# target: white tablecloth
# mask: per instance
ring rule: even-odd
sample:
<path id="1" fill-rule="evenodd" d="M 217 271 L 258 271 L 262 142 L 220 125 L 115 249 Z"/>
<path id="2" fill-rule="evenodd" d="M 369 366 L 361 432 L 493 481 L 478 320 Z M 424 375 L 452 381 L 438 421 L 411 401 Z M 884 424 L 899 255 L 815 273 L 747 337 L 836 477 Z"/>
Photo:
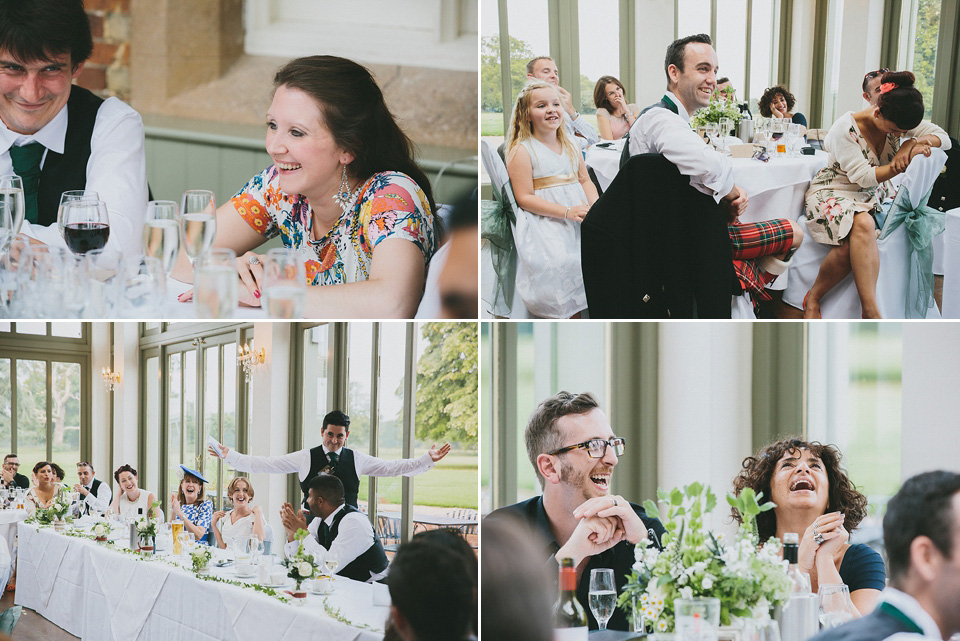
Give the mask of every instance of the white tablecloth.
<path id="1" fill-rule="evenodd" d="M 19 568 L 15 604 L 30 608 L 79 638 L 100 641 L 160 640 L 165 641 L 257 641 L 268 639 L 283 641 L 381 641 L 383 633 L 360 629 L 337 621 L 325 614 L 320 596 L 309 595 L 304 607 L 287 604 L 248 588 L 197 579 L 192 573 L 157 559 L 145 560 L 113 550 L 89 540 L 57 534 L 51 529 L 20 523 Z M 374 593 L 384 588 L 337 577 L 335 591 L 325 599 L 352 623 L 382 629 L 390 608 L 374 604 Z M 235 580 L 232 568 L 214 569 L 213 575 Z"/>
<path id="2" fill-rule="evenodd" d="M 166 295 L 162 312 L 162 317 L 166 319 L 187 318 L 196 318 L 196 308 L 193 301 L 182 303 L 176 299 L 181 294 L 193 288 L 192 284 L 184 283 L 168 277 L 166 287 Z M 238 307 L 234 317 L 246 319 L 266 319 L 268 315 L 263 307 Z"/>
<path id="3" fill-rule="evenodd" d="M 746 191 L 749 201 L 746 211 L 741 215 L 740 220 L 747 223 L 778 218 L 786 218 L 797 221 L 803 212 L 804 197 L 810 182 L 817 172 L 826 165 L 828 154 L 818 150 L 814 156 L 784 157 L 774 157 L 765 162 L 749 158 L 738 159 L 732 158 L 734 183 Z M 586 164 L 593 169 L 604 191 L 618 174 L 620 157 L 625 139 L 612 142 L 605 148 L 594 145 L 586 151 Z M 786 287 L 789 271 L 778 277 L 768 289 L 780 290 Z"/>
<path id="4" fill-rule="evenodd" d="M 26 510 L 5 509 L 0 511 L 0 535 L 6 543 L 6 547 L 10 561 L 6 568 L 0 567 L 0 589 L 3 589 L 9 581 L 13 571 L 14 564 L 17 529 L 17 523 L 26 519 L 28 515 Z"/>

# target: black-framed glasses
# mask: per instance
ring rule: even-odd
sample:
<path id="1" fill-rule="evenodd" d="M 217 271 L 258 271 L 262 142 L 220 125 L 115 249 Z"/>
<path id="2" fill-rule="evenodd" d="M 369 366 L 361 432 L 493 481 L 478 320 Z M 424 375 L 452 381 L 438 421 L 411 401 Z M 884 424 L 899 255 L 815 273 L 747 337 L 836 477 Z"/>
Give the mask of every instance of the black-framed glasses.
<path id="1" fill-rule="evenodd" d="M 614 452 L 618 457 L 623 455 L 625 444 L 625 439 L 621 437 L 616 437 L 606 440 L 597 438 L 573 445 L 567 446 L 548 453 L 550 455 L 555 455 L 576 449 L 586 449 L 589 457 L 598 459 L 604 457 L 608 445 L 613 448 Z"/>
<path id="2" fill-rule="evenodd" d="M 864 79 L 872 79 L 890 71 L 888 68 L 883 68 L 878 70 L 869 72 L 865 74 Z"/>

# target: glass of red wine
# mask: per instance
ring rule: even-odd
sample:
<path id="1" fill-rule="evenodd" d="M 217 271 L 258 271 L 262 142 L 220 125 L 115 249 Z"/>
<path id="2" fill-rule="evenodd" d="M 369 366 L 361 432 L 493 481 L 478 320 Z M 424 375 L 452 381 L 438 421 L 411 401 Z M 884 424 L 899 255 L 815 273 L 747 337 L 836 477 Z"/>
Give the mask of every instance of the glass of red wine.
<path id="1" fill-rule="evenodd" d="M 107 206 L 105 202 L 99 200 L 85 199 L 65 202 L 63 206 L 63 220 L 64 238 L 67 246 L 74 254 L 85 254 L 91 250 L 103 248 L 107 242 L 110 230 Z"/>

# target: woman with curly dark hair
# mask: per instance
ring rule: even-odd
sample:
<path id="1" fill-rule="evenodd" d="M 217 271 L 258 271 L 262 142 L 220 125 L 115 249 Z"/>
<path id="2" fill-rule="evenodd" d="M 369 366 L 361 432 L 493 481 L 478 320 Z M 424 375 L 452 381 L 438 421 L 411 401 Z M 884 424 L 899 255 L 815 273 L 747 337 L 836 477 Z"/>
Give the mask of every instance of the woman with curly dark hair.
<path id="1" fill-rule="evenodd" d="M 884 562 L 879 554 L 864 544 L 849 545 L 849 533 L 857 527 L 866 515 L 867 499 L 855 487 L 840 465 L 842 455 L 835 446 L 789 438 L 769 445 L 742 462 L 742 469 L 734 481 L 734 489 L 737 495 L 747 486 L 775 503 L 776 507 L 759 515 L 756 521 L 761 542 L 774 535 L 782 541 L 784 533 L 793 532 L 799 535 L 799 569 L 810 574 L 812 588 L 815 593 L 820 585 L 844 583 L 848 586 L 853 604 L 862 615 L 873 609 L 885 584 Z M 734 519 L 739 520 L 739 515 L 733 510 Z"/>
<path id="2" fill-rule="evenodd" d="M 792 113 L 796 100 L 792 93 L 783 85 L 776 85 L 765 90 L 758 102 L 758 108 L 763 117 L 785 118 L 789 119 L 794 123 L 802 125 L 805 131 L 807 124 L 805 116 L 800 113 Z"/>

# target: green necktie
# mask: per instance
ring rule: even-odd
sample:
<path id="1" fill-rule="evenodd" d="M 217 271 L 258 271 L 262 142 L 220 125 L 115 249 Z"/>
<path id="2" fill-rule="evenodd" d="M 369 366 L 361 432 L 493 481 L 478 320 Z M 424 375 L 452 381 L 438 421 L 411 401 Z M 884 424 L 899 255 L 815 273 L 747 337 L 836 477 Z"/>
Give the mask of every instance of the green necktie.
<path id="1" fill-rule="evenodd" d="M 21 177 L 23 185 L 25 212 L 25 219 L 35 224 L 38 220 L 38 209 L 37 200 L 39 184 L 39 180 L 41 173 L 40 163 L 46 147 L 36 141 L 22 146 L 12 146 L 9 151 L 15 173 Z"/>
<path id="2" fill-rule="evenodd" d="M 332 467 L 336 468 L 338 461 L 339 455 L 335 452 L 330 452 L 328 455 Z"/>

